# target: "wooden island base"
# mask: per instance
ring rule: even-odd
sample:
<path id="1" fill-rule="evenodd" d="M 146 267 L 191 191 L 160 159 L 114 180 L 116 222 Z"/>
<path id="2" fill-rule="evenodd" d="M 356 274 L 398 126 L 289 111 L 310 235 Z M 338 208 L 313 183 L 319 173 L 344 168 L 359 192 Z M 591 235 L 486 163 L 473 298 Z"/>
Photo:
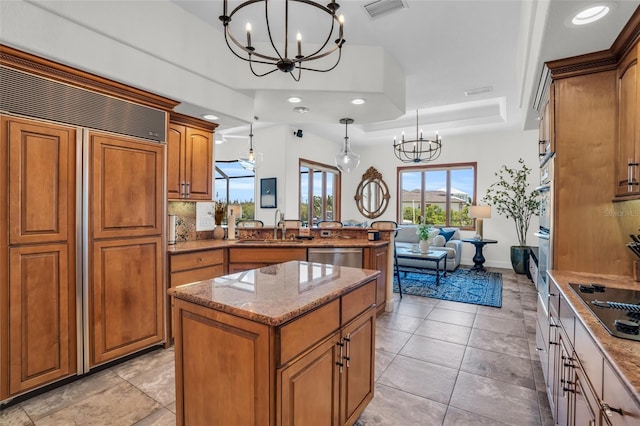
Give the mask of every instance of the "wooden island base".
<path id="1" fill-rule="evenodd" d="M 312 424 L 353 425 L 373 396 L 374 384 L 375 328 L 376 271 L 297 261 L 286 263 L 186 285 L 169 290 L 174 299 L 177 425 L 198 425 L 279 425 Z"/>

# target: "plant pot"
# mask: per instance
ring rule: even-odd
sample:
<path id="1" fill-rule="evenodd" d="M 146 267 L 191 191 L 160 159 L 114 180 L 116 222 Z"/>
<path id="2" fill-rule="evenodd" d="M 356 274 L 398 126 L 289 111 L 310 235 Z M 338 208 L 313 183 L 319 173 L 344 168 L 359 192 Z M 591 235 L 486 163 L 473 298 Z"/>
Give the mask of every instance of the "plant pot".
<path id="1" fill-rule="evenodd" d="M 530 246 L 511 246 L 511 250 L 510 254 L 512 267 L 516 273 L 521 274 L 526 274 L 529 268 L 529 258 Z"/>

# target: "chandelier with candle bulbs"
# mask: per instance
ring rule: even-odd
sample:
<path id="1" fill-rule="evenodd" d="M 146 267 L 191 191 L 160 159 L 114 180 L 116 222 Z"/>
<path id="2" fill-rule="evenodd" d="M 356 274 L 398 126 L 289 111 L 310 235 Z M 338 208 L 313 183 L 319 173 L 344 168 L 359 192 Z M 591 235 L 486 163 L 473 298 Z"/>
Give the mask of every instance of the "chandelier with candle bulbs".
<path id="1" fill-rule="evenodd" d="M 340 6 L 333 0 L 325 6 L 310 0 L 286 0 L 282 1 L 266 0 L 249 0 L 243 2 L 229 13 L 228 6 L 228 0 L 223 1 L 223 14 L 218 18 L 223 22 L 225 40 L 232 53 L 237 57 L 249 63 L 250 70 L 255 76 L 262 77 L 270 74 L 278 70 L 289 73 L 296 81 L 300 80 L 302 70 L 325 72 L 332 70 L 337 66 L 341 58 L 341 49 L 345 41 L 343 35 L 343 27 L 344 19 L 342 15 L 337 17 L 336 13 Z M 302 33 L 298 31 L 296 37 L 296 49 L 289 45 L 290 7 L 300 14 L 309 15 L 310 11 L 320 11 L 328 16 L 328 33 L 322 45 L 304 49 L 302 42 Z M 250 6 L 255 10 L 257 6 L 264 6 L 264 34 L 270 43 L 262 43 L 258 46 L 252 43 L 252 24 L 247 21 L 245 26 L 246 34 L 246 44 L 240 41 L 241 37 L 235 37 L 230 24 L 234 18 L 239 20 L 246 16 L 256 16 L 251 13 Z M 275 8 L 274 4 L 284 6 L 283 19 L 284 31 L 277 41 L 270 19 L 280 22 L 280 16 L 273 13 Z M 306 65 L 311 61 L 327 57 L 337 51 L 337 61 L 322 68 L 316 68 Z M 323 21 L 315 19 L 318 14 L 311 14 L 310 26 L 322 28 Z M 265 70 L 258 72 L 253 66 L 257 64 Z M 263 28 L 262 23 L 256 23 L 256 29 Z M 290 24 L 299 28 L 300 22 Z M 307 8 L 299 13 L 301 7 Z"/>
<path id="2" fill-rule="evenodd" d="M 416 139 L 405 139 L 403 131 L 400 142 L 394 137 L 393 145 L 394 149 L 394 153 L 397 158 L 403 162 L 408 163 L 417 163 L 433 161 L 440 156 L 442 145 L 442 140 L 437 131 L 433 140 L 423 139 L 422 130 L 419 130 L 418 119 L 418 111 L 416 111 Z"/>

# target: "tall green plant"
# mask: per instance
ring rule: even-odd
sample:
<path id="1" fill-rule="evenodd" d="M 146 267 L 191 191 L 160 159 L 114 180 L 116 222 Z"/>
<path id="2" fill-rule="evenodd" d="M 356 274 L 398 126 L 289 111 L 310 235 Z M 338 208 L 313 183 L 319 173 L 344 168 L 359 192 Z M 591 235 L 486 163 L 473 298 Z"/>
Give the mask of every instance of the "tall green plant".
<path id="1" fill-rule="evenodd" d="M 523 159 L 519 158 L 520 169 L 515 169 L 509 168 L 503 165 L 499 171 L 494 174 L 498 177 L 498 181 L 494 183 L 487 189 L 487 194 L 481 199 L 488 204 L 494 207 L 498 213 L 504 215 L 507 219 L 513 218 L 517 234 L 518 240 L 520 246 L 526 246 L 526 238 L 532 215 L 539 215 L 539 205 L 538 192 L 534 190 L 530 192 L 528 190 L 529 185 L 527 181 L 532 169 L 526 166 Z"/>

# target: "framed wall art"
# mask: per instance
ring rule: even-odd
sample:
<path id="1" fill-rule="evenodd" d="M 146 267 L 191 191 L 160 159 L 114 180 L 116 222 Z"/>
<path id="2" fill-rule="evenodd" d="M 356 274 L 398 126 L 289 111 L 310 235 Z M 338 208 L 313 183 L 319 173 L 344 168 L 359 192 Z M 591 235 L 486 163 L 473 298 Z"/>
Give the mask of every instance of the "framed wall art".
<path id="1" fill-rule="evenodd" d="M 260 208 L 277 208 L 277 178 L 266 178 L 260 179 Z"/>

